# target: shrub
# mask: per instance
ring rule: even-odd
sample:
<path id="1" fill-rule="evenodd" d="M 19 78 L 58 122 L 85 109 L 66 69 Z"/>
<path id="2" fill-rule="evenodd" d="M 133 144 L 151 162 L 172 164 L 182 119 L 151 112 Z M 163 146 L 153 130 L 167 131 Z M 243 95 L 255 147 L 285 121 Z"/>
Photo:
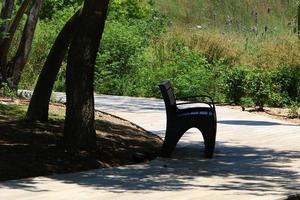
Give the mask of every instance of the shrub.
<path id="1" fill-rule="evenodd" d="M 173 37 L 171 38 L 165 38 L 151 45 L 151 47 L 147 48 L 138 56 L 136 60 L 139 60 L 135 69 L 126 83 L 127 87 L 126 94 L 129 95 L 155 96 L 160 97 L 158 86 L 157 86 L 162 80 L 167 79 L 171 81 L 177 96 L 183 96 L 201 94 L 209 94 L 213 96 L 217 82 L 213 76 L 212 67 L 202 55 L 187 48 L 187 47 L 181 37 Z"/>
<path id="2" fill-rule="evenodd" d="M 1 83 L 0 88 L 0 96 L 8 97 L 12 99 L 13 100 L 16 96 L 16 91 L 12 89 L 5 83 Z"/>
<path id="3" fill-rule="evenodd" d="M 288 105 L 289 105 L 290 101 L 288 97 L 284 95 L 283 95 L 277 91 L 277 88 L 276 83 L 273 82 L 272 85 L 272 93 L 271 91 L 268 103 L 270 106 L 281 107 Z"/>
<path id="4" fill-rule="evenodd" d="M 136 8 L 145 4 L 146 1 L 139 2 L 130 0 L 120 1 L 115 0 L 111 6 L 112 13 L 111 11 L 107 22 L 96 62 L 95 79 L 95 87 L 97 92 L 108 94 L 114 94 L 119 95 L 131 93 L 137 94 L 133 91 L 134 86 L 127 85 L 134 74 L 138 64 L 144 64 L 139 61 L 140 57 L 139 55 L 150 43 L 153 40 L 162 32 L 167 21 L 164 16 L 160 15 L 151 4 L 147 3 L 146 10 Z M 120 6 L 120 10 L 116 9 Z"/>
<path id="5" fill-rule="evenodd" d="M 256 106 L 258 106 L 260 110 L 263 110 L 264 105 L 269 101 L 271 92 L 271 78 L 270 73 L 265 70 L 259 69 L 254 69 L 248 74 L 247 79 L 247 90 L 248 94 L 253 100 Z"/>
<path id="6" fill-rule="evenodd" d="M 108 19 L 111 20 L 122 21 L 122 20 L 126 21 L 126 19 L 142 19 L 146 17 L 151 13 L 151 9 L 153 9 L 152 4 L 145 0 L 135 1 L 137 0 L 112 0 L 110 4 L 109 13 Z"/>
<path id="7" fill-rule="evenodd" d="M 49 19 L 40 20 L 37 25 L 30 55 L 29 59 L 22 73 L 21 81 L 19 85 L 19 88 L 33 89 L 36 82 L 39 74 L 46 60 L 48 53 L 52 46 L 54 41 L 64 25 L 68 20 L 76 11 L 77 7 L 66 7 L 65 9 L 57 11 L 51 15 L 51 20 Z M 55 21 L 55 23 L 52 22 Z"/>
<path id="8" fill-rule="evenodd" d="M 54 86 L 54 91 L 65 92 L 66 87 L 65 86 L 65 81 L 66 69 L 66 65 L 63 65 L 61 68 L 59 73 L 56 79 Z"/>
<path id="9" fill-rule="evenodd" d="M 300 94 L 300 67 L 283 66 L 273 70 L 269 70 L 258 68 L 251 68 L 243 66 L 237 66 L 225 73 L 224 80 L 224 86 L 227 98 L 229 101 L 233 101 L 236 105 L 237 104 L 245 105 L 245 99 L 251 99 L 255 105 L 260 107 L 262 109 L 265 104 L 273 106 L 280 106 L 291 105 L 292 102 L 299 102 Z M 250 103 L 251 106 L 253 103 L 247 100 L 246 104 Z"/>
<path id="10" fill-rule="evenodd" d="M 210 70 L 210 66 L 206 59 L 201 55 L 185 47 L 180 43 L 176 43 L 178 44 L 173 44 L 173 48 L 171 48 L 171 56 L 169 61 L 164 67 L 166 79 L 168 75 L 173 82 L 175 90 L 178 96 L 184 96 L 202 94 L 210 94 L 214 87 L 212 74 Z"/>
<path id="11" fill-rule="evenodd" d="M 255 105 L 255 103 L 254 103 L 252 98 L 248 97 L 242 97 L 240 100 L 240 105 L 243 107 L 251 107 Z"/>
<path id="12" fill-rule="evenodd" d="M 300 65 L 298 66 L 283 66 L 276 69 L 274 73 L 272 78 L 275 85 L 276 90 L 280 95 L 283 99 L 285 99 L 286 104 L 290 104 L 293 102 L 300 102 Z"/>
<path id="13" fill-rule="evenodd" d="M 298 103 L 292 103 L 290 107 L 289 115 L 287 115 L 291 118 L 298 118 L 300 116 L 299 113 L 300 104 Z"/>
<path id="14" fill-rule="evenodd" d="M 58 12 L 67 8 L 78 8 L 79 6 L 83 1 L 84 0 L 44 0 L 43 2 L 43 6 L 40 13 L 40 18 L 43 19 L 50 19 L 54 18 L 55 14 Z"/>
<path id="15" fill-rule="evenodd" d="M 237 66 L 235 67 L 234 67 L 226 73 L 226 76 L 224 77 L 225 89 L 227 95 L 227 99 L 230 101 L 231 101 L 237 105 L 241 103 L 241 98 L 247 95 L 247 83 L 248 85 L 247 78 L 248 74 L 249 76 L 250 71 L 247 67 L 243 66 Z"/>
<path id="16" fill-rule="evenodd" d="M 96 65 L 95 81 L 96 91 L 103 93 L 109 93 L 112 91 L 116 91 L 118 95 L 121 92 L 117 92 L 120 88 L 120 81 L 121 77 L 125 75 L 130 73 L 132 66 L 130 65 L 130 61 L 131 57 L 135 55 L 143 46 L 143 41 L 145 38 L 141 35 L 139 33 L 138 27 L 118 22 L 111 22 L 107 24 L 102 40 L 101 44 L 100 51 L 97 58 Z"/>

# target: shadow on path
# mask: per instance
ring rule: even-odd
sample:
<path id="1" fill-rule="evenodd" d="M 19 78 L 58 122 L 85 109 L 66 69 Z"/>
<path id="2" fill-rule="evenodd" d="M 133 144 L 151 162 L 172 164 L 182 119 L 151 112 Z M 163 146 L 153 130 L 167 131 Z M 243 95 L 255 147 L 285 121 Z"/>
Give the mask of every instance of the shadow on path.
<path id="1" fill-rule="evenodd" d="M 262 148 L 259 149 L 248 146 L 231 146 L 224 144 L 219 144 L 215 159 L 207 160 L 202 158 L 201 150 L 194 148 L 177 148 L 172 159 L 159 159 L 143 165 L 123 167 L 89 171 L 73 174 L 51 176 L 50 178 L 65 183 L 75 184 L 116 193 L 120 193 L 128 191 L 137 192 L 146 192 L 141 190 L 170 191 L 194 188 L 206 188 L 210 190 L 231 190 L 242 191 L 247 193 L 260 192 L 267 192 L 272 194 L 277 186 L 286 191 L 300 191 L 300 184 L 299 182 L 300 174 L 295 170 L 284 168 L 290 166 L 293 161 L 300 159 L 300 151 L 276 151 L 272 149 Z M 40 190 L 33 180 L 26 179 L 4 182 L 0 183 L 5 187 L 16 188 L 33 191 Z M 234 181 L 224 181 L 205 184 L 206 181 L 200 181 L 205 178 L 219 179 L 234 178 Z"/>
<path id="2" fill-rule="evenodd" d="M 285 126 L 298 126 L 300 125 L 290 124 L 284 124 L 276 122 L 264 121 L 248 120 L 219 120 L 218 123 L 228 125 L 236 125 L 253 126 L 276 126 L 280 125 Z"/>

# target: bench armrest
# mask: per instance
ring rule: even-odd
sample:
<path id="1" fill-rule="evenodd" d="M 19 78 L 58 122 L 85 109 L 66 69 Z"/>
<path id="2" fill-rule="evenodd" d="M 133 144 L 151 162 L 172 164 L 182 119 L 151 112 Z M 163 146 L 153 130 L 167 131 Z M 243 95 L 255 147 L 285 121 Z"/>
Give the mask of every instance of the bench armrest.
<path id="1" fill-rule="evenodd" d="M 196 103 L 203 103 L 207 104 L 212 108 L 215 110 L 215 106 L 213 98 L 207 95 L 194 95 L 196 96 L 192 96 L 180 97 L 176 99 L 179 100 L 185 100 L 185 101 L 189 99 L 193 99 L 198 97 L 202 97 L 207 98 L 211 101 L 210 102 L 196 101 L 195 100 L 181 103 L 177 103 L 177 105 L 191 104 Z"/>

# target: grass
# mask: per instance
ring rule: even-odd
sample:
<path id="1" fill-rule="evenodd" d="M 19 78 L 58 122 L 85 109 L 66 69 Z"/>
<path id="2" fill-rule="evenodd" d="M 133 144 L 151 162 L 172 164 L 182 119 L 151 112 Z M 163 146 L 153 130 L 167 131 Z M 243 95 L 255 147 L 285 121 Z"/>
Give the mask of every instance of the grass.
<path id="1" fill-rule="evenodd" d="M 200 25 L 204 28 L 209 29 L 215 29 L 225 31 L 239 31 L 241 32 L 250 30 L 254 26 L 258 26 L 258 29 L 264 29 L 265 26 L 268 26 L 269 30 L 274 30 L 277 32 L 285 32 L 291 29 L 291 25 L 287 25 L 293 20 L 297 13 L 296 2 L 294 1 L 287 1 L 275 0 L 271 1 L 267 0 L 228 0 L 224 1 L 210 0 L 157 0 L 157 6 L 160 10 L 168 15 L 175 24 L 187 24 L 191 26 Z"/>
<path id="2" fill-rule="evenodd" d="M 24 118 L 25 115 L 28 107 L 26 104 L 20 104 L 18 105 L 14 104 L 8 105 L 0 104 L 0 107 L 1 115 L 11 116 L 20 118 L 20 119 Z M 55 120 L 60 120 L 64 119 L 65 114 L 64 112 L 63 105 L 59 104 L 51 104 L 50 107 L 49 118 Z"/>
<path id="3" fill-rule="evenodd" d="M 187 28 L 174 24 L 169 27 L 167 31 L 158 41 L 158 43 L 164 43 L 171 38 L 180 38 L 188 48 L 203 55 L 210 63 L 222 60 L 228 65 L 245 65 L 251 67 L 258 67 L 270 69 L 274 69 L 282 65 L 291 66 L 300 66 L 300 44 L 299 40 L 295 34 L 283 34 L 276 36 L 254 36 L 250 34 L 247 35 L 236 32 L 228 33 L 210 30 L 188 29 Z"/>
<path id="4" fill-rule="evenodd" d="M 59 104 L 52 104 L 50 107 L 50 119 L 47 123 L 35 122 L 29 122 L 24 119 L 24 115 L 27 108 L 27 103 L 20 104 L 0 105 L 0 181 L 6 180 L 23 178 L 73 172 L 99 168 L 144 162 L 155 158 L 160 148 L 162 141 L 158 136 L 153 135 L 138 127 L 128 122 L 107 114 L 97 112 L 96 116 L 97 149 L 90 151 L 80 151 L 73 153 L 66 151 L 62 143 L 64 120 L 64 106 Z"/>
<path id="5" fill-rule="evenodd" d="M 8 105 L 0 104 L 0 107 L 1 115 L 10 116 L 21 117 L 25 114 L 27 107 L 24 105 Z"/>
<path id="6" fill-rule="evenodd" d="M 228 65 L 244 65 L 252 67 L 275 68 L 283 65 L 294 66 L 300 65 L 300 43 L 295 32 L 297 26 L 295 19 L 297 12 L 296 1 L 286 1 L 276 0 L 272 1 L 264 0 L 237 0 L 219 1 L 215 0 L 211 1 L 207 0 L 157 0 L 157 7 L 170 18 L 172 23 L 167 32 L 163 37 L 169 37 L 169 35 L 175 35 L 179 36 L 185 40 L 189 48 L 197 51 L 204 55 L 210 62 L 217 61 L 221 59 L 226 60 Z M 253 31 L 253 27 L 256 27 L 256 31 Z"/>

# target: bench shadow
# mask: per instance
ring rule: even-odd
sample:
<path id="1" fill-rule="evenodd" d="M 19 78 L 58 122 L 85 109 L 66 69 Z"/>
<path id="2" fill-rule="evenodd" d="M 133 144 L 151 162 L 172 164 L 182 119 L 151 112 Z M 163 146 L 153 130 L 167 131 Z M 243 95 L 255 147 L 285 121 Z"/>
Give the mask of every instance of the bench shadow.
<path id="1" fill-rule="evenodd" d="M 278 187 L 287 192 L 300 190 L 300 175 L 298 171 L 288 167 L 296 160 L 300 161 L 300 151 L 276 151 L 272 149 L 264 148 L 256 148 L 249 146 L 232 146 L 225 143 L 219 143 L 215 158 L 210 160 L 203 159 L 202 151 L 197 148 L 184 147 L 176 149 L 173 157 L 169 159 L 165 159 L 159 158 L 149 163 L 142 165 L 102 169 L 70 174 L 50 176 L 50 179 L 58 180 L 64 183 L 76 184 L 100 190 L 104 190 L 116 193 L 121 193 L 129 191 L 138 193 L 142 193 L 154 191 L 167 191 L 184 190 L 192 188 L 204 188 L 215 191 L 218 190 L 232 190 L 251 194 L 262 195 L 266 193 L 271 194 L 276 194 L 274 188 Z M 3 187 L 35 190 L 39 190 L 33 179 L 26 179 L 2 182 Z M 228 179 L 228 181 L 213 182 L 212 184 L 206 185 L 200 180 L 205 178 L 220 179 Z M 283 162 L 285 166 L 281 166 Z"/>
<path id="2" fill-rule="evenodd" d="M 285 124 L 276 122 L 264 121 L 248 120 L 219 120 L 218 122 L 219 124 L 232 125 L 236 125 L 253 126 L 276 126 L 280 125 L 289 126 L 298 126 L 300 125 L 292 124 Z"/>

